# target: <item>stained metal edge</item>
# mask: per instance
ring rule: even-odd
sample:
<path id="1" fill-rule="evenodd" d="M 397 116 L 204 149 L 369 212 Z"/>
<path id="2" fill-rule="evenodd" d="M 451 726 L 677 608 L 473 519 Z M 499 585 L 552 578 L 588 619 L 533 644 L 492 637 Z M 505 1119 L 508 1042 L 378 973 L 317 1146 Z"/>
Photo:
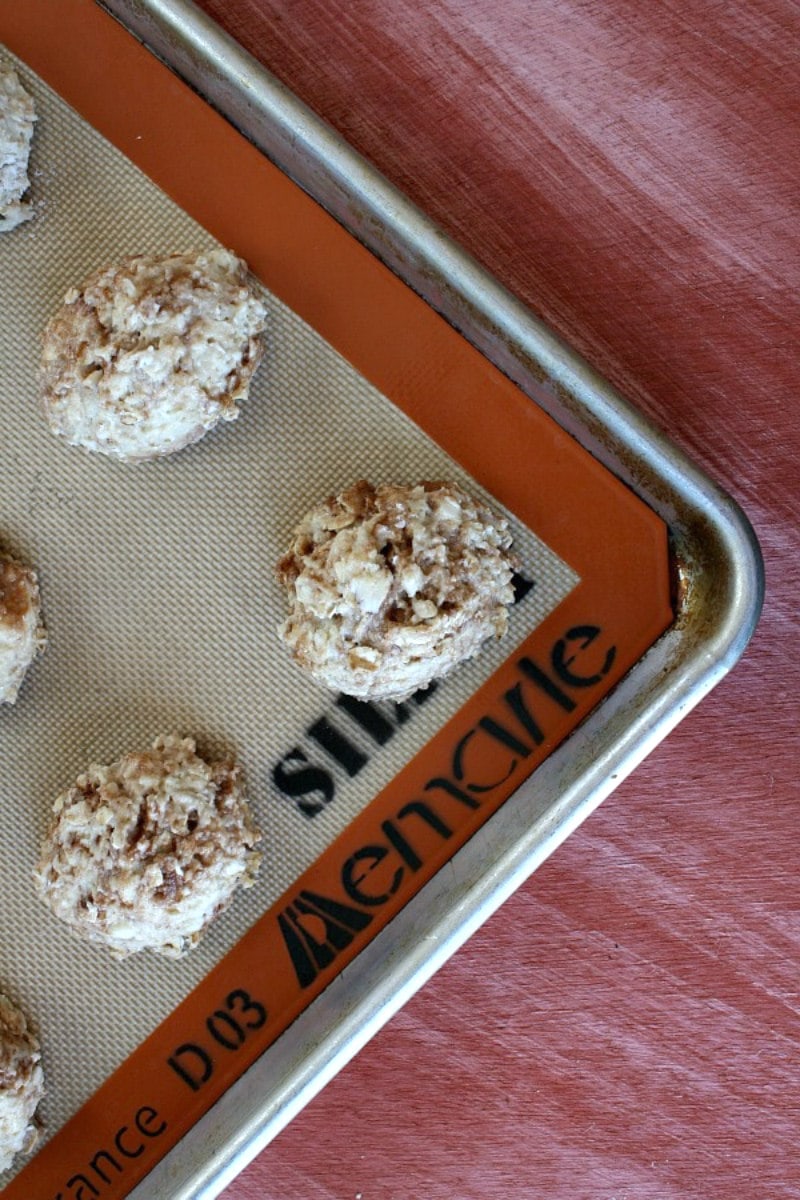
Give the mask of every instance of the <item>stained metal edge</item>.
<path id="1" fill-rule="evenodd" d="M 681 718 L 692 702 L 673 704 L 671 696 L 653 687 L 653 704 L 641 707 L 641 685 L 669 668 L 672 635 L 666 635 L 619 686 L 607 703 L 596 710 L 506 803 L 490 821 L 410 903 L 195 1126 L 187 1136 L 131 1195 L 132 1200 L 148 1200 L 163 1195 L 175 1200 L 211 1200 L 238 1175 L 407 1002 L 618 785 Z M 353 1096 L 353 1103 L 371 1103 L 373 1098 Z"/>
<path id="2" fill-rule="evenodd" d="M 103 5 L 461 332 L 594 455 L 636 491 L 666 521 L 688 590 L 676 622 L 612 693 L 489 821 L 490 835 L 473 839 L 404 909 L 130 1195 L 135 1200 L 168 1194 L 173 1200 L 208 1200 L 217 1195 L 673 728 L 740 658 L 758 620 L 764 591 L 763 565 L 756 537 L 741 510 L 673 444 L 330 129 L 189 0 L 105 0 Z"/>

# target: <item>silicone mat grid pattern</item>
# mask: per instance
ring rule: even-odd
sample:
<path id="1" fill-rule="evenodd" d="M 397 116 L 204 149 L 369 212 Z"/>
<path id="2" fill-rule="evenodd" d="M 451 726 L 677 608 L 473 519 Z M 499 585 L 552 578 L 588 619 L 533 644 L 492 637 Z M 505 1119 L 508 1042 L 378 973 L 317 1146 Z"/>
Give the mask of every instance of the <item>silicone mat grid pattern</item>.
<path id="1" fill-rule="evenodd" d="M 448 477 L 481 491 L 449 457 L 293 313 L 267 292 L 270 348 L 239 419 L 172 459 L 132 468 L 70 448 L 50 434 L 37 407 L 36 377 L 41 329 L 67 289 L 101 264 L 141 250 L 159 252 L 213 244 L 210 236 L 32 74 L 17 64 L 39 113 L 31 167 L 37 218 L 0 239 L 0 545 L 38 569 L 51 644 L 29 673 L 17 706 L 0 710 L 0 987 L 23 1006 L 40 1032 L 49 1087 L 43 1110 L 47 1136 L 61 1125 L 446 720 L 578 582 L 575 573 L 528 530 L 512 520 L 517 552 L 536 587 L 512 613 L 510 633 L 443 684 L 353 780 L 338 772 L 336 799 L 309 820 L 271 784 L 272 765 L 304 739 L 308 725 L 326 712 L 371 756 L 375 744 L 334 706 L 334 698 L 301 677 L 274 635 L 284 607 L 273 569 L 295 523 L 309 505 L 360 477 L 399 482 Z M 118 965 L 62 928 L 34 899 L 29 877 L 54 799 L 90 761 L 108 761 L 171 730 L 194 736 L 206 752 L 233 751 L 243 764 L 255 813 L 264 833 L 265 858 L 257 886 L 241 895 L 192 955 L 178 963 L 145 954 Z"/>

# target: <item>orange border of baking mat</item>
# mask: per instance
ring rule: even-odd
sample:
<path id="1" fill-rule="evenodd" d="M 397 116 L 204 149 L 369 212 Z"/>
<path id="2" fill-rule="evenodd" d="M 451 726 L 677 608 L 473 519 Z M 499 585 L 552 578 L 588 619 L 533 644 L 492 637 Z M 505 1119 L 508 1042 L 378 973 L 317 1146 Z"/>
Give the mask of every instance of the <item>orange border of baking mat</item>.
<path id="1" fill-rule="evenodd" d="M 0 39 L 222 243 L 238 252 L 267 285 L 578 572 L 582 581 L 487 682 L 103 1085 L 4 1190 L 5 1200 L 77 1200 L 122 1198 L 471 835 L 632 666 L 672 621 L 666 526 L 452 328 L 92 0 L 0 0 Z"/>

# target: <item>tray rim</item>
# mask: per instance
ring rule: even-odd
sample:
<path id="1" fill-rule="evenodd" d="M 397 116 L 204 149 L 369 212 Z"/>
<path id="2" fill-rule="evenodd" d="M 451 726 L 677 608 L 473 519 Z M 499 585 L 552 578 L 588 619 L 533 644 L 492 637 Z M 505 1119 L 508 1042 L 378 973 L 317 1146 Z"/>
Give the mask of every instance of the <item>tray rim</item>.
<path id="1" fill-rule="evenodd" d="M 764 595 L 763 561 L 753 530 L 738 505 L 660 431 L 273 76 L 189 0 L 97 0 L 101 5 L 191 86 L 522 389 L 604 465 L 633 489 L 667 524 L 681 572 L 681 601 L 676 622 L 607 697 L 486 824 L 493 837 L 493 856 L 488 864 L 480 831 L 297 1020 L 129 1195 L 135 1200 L 166 1193 L 178 1200 L 216 1196 L 677 724 L 739 660 L 757 623 Z M 545 813 L 532 822 L 526 818 L 534 794 L 551 798 Z"/>

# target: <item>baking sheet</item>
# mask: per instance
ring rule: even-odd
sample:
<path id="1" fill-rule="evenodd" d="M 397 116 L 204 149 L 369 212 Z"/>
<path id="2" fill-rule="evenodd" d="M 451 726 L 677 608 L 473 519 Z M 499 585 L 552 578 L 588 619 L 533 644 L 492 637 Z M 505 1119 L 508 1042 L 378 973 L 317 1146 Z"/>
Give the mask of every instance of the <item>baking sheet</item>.
<path id="1" fill-rule="evenodd" d="M 32 166 L 36 219 L 0 240 L 0 371 L 4 401 L 4 432 L 0 452 L 0 544 L 39 569 L 50 646 L 30 672 L 18 705 L 0 713 L 0 894 L 5 934 L 0 945 L 0 981 L 40 1029 L 49 1088 L 42 1112 L 48 1139 L 57 1130 L 430 737 L 579 582 L 576 572 L 510 513 L 523 574 L 536 585 L 512 612 L 510 633 L 436 690 L 381 748 L 322 691 L 301 677 L 274 636 L 283 603 L 272 569 L 307 505 L 361 477 L 402 482 L 448 477 L 483 492 L 451 458 L 289 308 L 264 288 L 269 317 L 269 352 L 238 420 L 171 460 L 133 468 L 86 455 L 51 437 L 36 404 L 36 372 L 41 328 L 68 288 L 97 266 L 128 253 L 168 251 L 214 244 L 208 234 L 24 66 L 18 67 L 39 111 Z M 234 751 L 243 763 L 256 815 L 266 834 L 264 864 L 256 887 L 242 895 L 191 956 L 177 964 L 145 955 L 120 965 L 68 934 L 34 900 L 29 876 L 54 798 L 89 761 L 107 761 L 171 729 L 196 737 L 207 752 Z M 337 797 L 310 820 L 272 784 L 273 766 L 296 745 L 314 751 L 307 729 L 326 712 L 369 760 L 355 778 L 334 765 Z"/>

